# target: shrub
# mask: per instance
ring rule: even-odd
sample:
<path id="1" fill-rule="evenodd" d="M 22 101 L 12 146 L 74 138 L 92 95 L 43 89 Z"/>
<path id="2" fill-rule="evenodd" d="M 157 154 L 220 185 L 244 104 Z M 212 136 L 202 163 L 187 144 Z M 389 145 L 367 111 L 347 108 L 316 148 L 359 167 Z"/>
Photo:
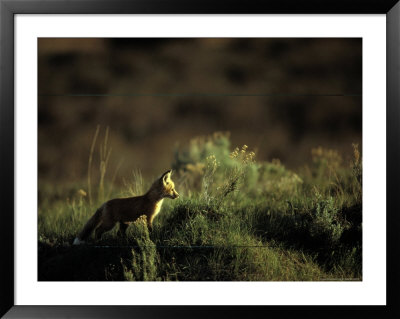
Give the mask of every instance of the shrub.
<path id="1" fill-rule="evenodd" d="M 158 265 L 160 261 L 155 244 L 151 241 L 147 225 L 147 220 L 145 215 L 144 215 L 134 222 L 133 233 L 136 243 L 136 249 L 132 249 L 132 257 L 131 264 L 128 266 L 123 264 L 124 260 L 121 260 L 124 270 L 124 276 L 127 281 L 154 281 L 159 280 L 158 275 Z"/>
<path id="2" fill-rule="evenodd" d="M 312 219 L 310 224 L 309 229 L 311 236 L 324 241 L 329 245 L 333 245 L 337 244 L 341 237 L 344 231 L 348 228 L 348 224 L 344 221 L 341 221 L 339 217 L 339 208 L 335 206 L 334 198 L 330 197 L 326 198 L 322 198 L 321 194 L 316 191 L 315 196 L 315 208 L 312 212 Z"/>
<path id="3" fill-rule="evenodd" d="M 342 162 L 342 158 L 340 154 L 335 150 L 322 148 L 323 147 L 318 147 L 311 150 L 312 157 L 312 161 L 317 174 L 320 176 L 323 176 L 329 173 L 330 170 L 336 170 L 341 166 Z"/>
<path id="4" fill-rule="evenodd" d="M 275 194 L 275 196 L 280 197 L 284 195 L 287 196 L 288 194 L 293 195 L 297 193 L 299 186 L 304 182 L 298 175 L 284 167 L 279 160 L 274 160 L 271 162 L 265 162 L 261 163 L 258 170 L 259 174 L 259 182 L 261 186 L 260 189 L 264 194 Z"/>

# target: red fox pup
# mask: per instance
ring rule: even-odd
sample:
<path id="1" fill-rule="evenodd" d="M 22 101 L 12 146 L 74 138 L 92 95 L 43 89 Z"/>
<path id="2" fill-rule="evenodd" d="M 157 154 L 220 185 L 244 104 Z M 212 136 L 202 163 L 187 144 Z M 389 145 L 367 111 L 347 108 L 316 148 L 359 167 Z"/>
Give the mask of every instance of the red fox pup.
<path id="1" fill-rule="evenodd" d="M 174 187 L 174 183 L 171 179 L 172 170 L 169 170 L 154 182 L 146 194 L 139 196 L 127 198 L 120 198 L 109 200 L 102 205 L 89 220 L 75 239 L 72 245 L 78 245 L 84 242 L 90 235 L 95 228 L 95 238 L 100 239 L 103 233 L 112 229 L 119 222 L 119 229 L 118 233 L 121 237 L 126 235 L 126 230 L 130 223 L 133 222 L 142 215 L 146 215 L 148 228 L 152 230 L 152 223 L 155 217 L 160 211 L 164 198 L 177 199 L 179 196 Z"/>

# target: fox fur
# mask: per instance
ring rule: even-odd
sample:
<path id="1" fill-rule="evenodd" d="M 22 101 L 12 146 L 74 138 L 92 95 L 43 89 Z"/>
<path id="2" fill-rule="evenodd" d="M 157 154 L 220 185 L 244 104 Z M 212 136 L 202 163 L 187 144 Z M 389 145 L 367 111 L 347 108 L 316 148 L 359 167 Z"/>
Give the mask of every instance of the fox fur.
<path id="1" fill-rule="evenodd" d="M 95 238 L 100 239 L 103 233 L 111 230 L 119 222 L 119 229 L 118 234 L 125 237 L 128 226 L 142 215 L 147 216 L 147 226 L 151 231 L 153 221 L 161 209 L 164 198 L 176 199 L 180 196 L 175 189 L 174 183 L 171 179 L 172 170 L 169 170 L 160 176 L 161 177 L 154 181 L 147 193 L 141 196 L 111 199 L 100 206 L 88 221 L 72 243 L 78 245 L 84 242 L 91 234 L 95 229 Z"/>

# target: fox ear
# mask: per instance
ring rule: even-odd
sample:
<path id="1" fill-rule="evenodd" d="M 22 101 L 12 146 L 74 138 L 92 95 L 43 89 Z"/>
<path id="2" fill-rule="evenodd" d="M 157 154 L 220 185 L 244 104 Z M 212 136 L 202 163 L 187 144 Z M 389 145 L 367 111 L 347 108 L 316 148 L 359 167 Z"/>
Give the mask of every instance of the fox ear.
<path id="1" fill-rule="evenodd" d="M 170 179 L 171 173 L 172 175 L 172 170 L 169 170 L 165 172 L 161 177 L 161 179 L 164 181 L 162 182 L 166 182 L 169 177 Z"/>

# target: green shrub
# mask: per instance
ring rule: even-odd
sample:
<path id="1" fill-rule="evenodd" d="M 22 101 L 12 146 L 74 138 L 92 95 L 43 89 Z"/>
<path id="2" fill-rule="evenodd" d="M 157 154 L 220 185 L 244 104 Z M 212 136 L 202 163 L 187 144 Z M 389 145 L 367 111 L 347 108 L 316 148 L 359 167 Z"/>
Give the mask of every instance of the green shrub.
<path id="1" fill-rule="evenodd" d="M 158 266 L 160 262 L 155 244 L 151 241 L 147 225 L 146 216 L 144 215 L 134 222 L 133 231 L 133 236 L 136 242 L 136 247 L 132 251 L 132 259 L 130 265 L 123 265 L 125 279 L 129 281 L 155 281 L 159 280 L 158 273 Z M 122 265 L 124 262 L 122 259 L 121 261 Z"/>
<path id="2" fill-rule="evenodd" d="M 344 231 L 348 228 L 348 224 L 344 221 L 341 221 L 339 217 L 339 208 L 335 206 L 334 200 L 332 197 L 324 198 L 317 191 L 315 197 L 315 208 L 312 212 L 312 219 L 309 228 L 311 236 L 319 239 L 323 239 L 332 245 L 336 244 L 340 239 Z"/>

